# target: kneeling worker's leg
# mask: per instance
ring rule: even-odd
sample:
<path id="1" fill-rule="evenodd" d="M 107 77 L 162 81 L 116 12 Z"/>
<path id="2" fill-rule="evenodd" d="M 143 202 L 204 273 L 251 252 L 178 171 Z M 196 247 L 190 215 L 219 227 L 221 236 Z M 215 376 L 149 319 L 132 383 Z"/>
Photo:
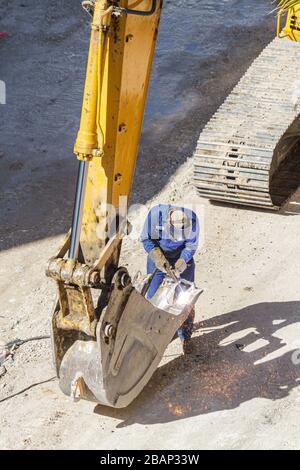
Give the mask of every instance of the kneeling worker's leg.
<path id="1" fill-rule="evenodd" d="M 193 331 L 194 322 L 195 316 L 195 311 L 194 307 L 190 307 L 190 313 L 187 319 L 182 326 L 178 331 L 178 336 L 182 341 L 190 339 L 192 335 Z M 182 273 L 181 278 L 186 280 L 190 282 L 194 282 L 195 276 L 195 264 L 193 259 L 188 265 L 187 269 Z"/>
<path id="2" fill-rule="evenodd" d="M 148 290 L 146 298 L 149 300 L 152 299 L 155 294 L 162 283 L 165 277 L 165 274 L 161 271 L 157 270 L 150 284 L 150 286 Z M 148 257 L 147 264 L 147 274 L 153 274 L 153 273 L 156 269 L 156 267 L 153 261 Z"/>

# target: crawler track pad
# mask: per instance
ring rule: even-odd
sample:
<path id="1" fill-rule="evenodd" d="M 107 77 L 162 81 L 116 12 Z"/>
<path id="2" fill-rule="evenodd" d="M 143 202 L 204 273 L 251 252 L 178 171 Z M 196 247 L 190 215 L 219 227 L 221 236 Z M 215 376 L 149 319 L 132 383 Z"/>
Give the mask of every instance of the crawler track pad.
<path id="1" fill-rule="evenodd" d="M 300 67 L 300 43 L 286 39 L 276 38 L 267 46 L 253 63 L 223 104 L 210 120 L 201 133 L 194 156 L 194 183 L 200 195 L 213 200 L 237 204 L 274 209 L 281 207 L 297 188 L 300 183 L 298 157 L 295 147 L 299 142 L 300 116 L 299 85 Z"/>

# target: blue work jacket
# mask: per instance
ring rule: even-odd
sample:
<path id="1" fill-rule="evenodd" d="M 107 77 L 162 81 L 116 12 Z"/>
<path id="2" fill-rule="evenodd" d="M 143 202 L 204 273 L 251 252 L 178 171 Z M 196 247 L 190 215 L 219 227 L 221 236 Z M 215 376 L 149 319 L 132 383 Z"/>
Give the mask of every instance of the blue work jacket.
<path id="1" fill-rule="evenodd" d="M 177 210 L 182 208 L 176 206 L 160 204 L 154 207 L 150 210 L 146 220 L 144 226 L 141 236 L 141 241 L 146 252 L 149 253 L 155 248 L 159 246 L 167 258 L 171 259 L 182 258 L 187 264 L 191 261 L 198 247 L 200 238 L 200 229 L 198 219 L 195 213 L 189 209 L 184 208 L 184 212 L 191 222 L 189 228 L 185 229 L 176 229 L 168 224 L 168 219 L 169 211 L 174 209 Z"/>

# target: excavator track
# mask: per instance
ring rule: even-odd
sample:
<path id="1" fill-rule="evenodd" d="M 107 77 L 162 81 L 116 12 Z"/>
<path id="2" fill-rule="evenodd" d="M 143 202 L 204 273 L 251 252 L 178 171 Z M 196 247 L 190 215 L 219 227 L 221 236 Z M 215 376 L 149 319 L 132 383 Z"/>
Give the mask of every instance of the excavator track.
<path id="1" fill-rule="evenodd" d="M 194 156 L 194 183 L 200 195 L 209 199 L 238 204 L 274 209 L 279 209 L 298 187 L 300 182 L 300 43 L 285 39 L 276 38 L 264 49 L 205 127 L 200 136 Z"/>

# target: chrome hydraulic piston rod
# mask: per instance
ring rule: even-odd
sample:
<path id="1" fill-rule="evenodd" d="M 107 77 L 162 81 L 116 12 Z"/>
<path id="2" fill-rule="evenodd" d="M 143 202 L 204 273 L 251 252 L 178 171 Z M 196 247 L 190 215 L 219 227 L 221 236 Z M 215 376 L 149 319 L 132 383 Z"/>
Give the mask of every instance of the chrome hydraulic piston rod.
<path id="1" fill-rule="evenodd" d="M 70 246 L 68 259 L 73 260 L 77 260 L 78 256 L 79 249 L 83 210 L 86 185 L 88 169 L 88 162 L 84 161 L 80 161 L 79 165 L 74 206 L 72 224 Z"/>

